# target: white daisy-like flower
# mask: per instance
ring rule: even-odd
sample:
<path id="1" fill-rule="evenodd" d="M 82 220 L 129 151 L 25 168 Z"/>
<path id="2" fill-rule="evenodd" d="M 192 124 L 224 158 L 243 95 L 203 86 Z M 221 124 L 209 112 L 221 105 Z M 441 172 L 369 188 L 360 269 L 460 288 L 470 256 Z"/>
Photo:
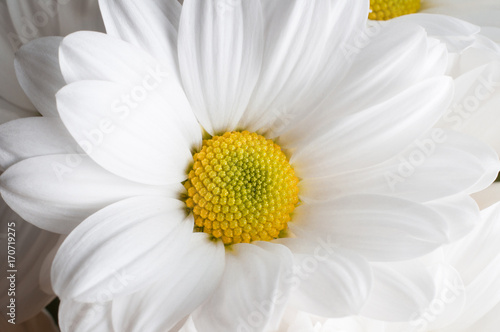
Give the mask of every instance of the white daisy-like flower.
<path id="1" fill-rule="evenodd" d="M 0 280 L 0 289 L 5 290 L 0 294 L 1 312 L 5 320 L 0 320 L 0 330 L 5 331 L 40 331 L 57 330 L 45 313 L 40 312 L 55 296 L 50 284 L 50 267 L 61 238 L 60 234 L 51 233 L 26 222 L 11 210 L 1 198 L 0 201 L 0 244 L 1 250 L 0 257 L 4 271 Z M 25 94 L 17 81 L 14 66 L 14 54 L 21 47 L 30 41 L 43 36 L 63 36 L 79 30 L 88 30 L 105 31 L 96 0 L 74 1 L 17 1 L 1 0 L 0 8 L 0 124 L 19 118 L 39 115 L 37 109 Z M 59 86 L 45 85 L 44 93 L 53 94 L 64 85 Z M 23 133 L 23 139 L 30 140 L 28 131 Z M 16 299 L 15 308 L 11 305 L 10 298 Z M 7 271 L 16 271 L 14 278 L 6 279 L 13 274 Z M 15 281 L 15 290 L 11 286 L 11 281 Z M 13 263 L 14 268 L 8 266 L 9 261 Z M 4 146 L 9 149 L 16 149 L 11 146 Z M 0 166 L 0 173 L 4 170 Z"/>
<path id="2" fill-rule="evenodd" d="M 427 36 L 424 29 L 409 23 L 390 26 L 367 40 L 365 31 L 369 1 L 243 1 L 237 0 L 185 1 L 183 7 L 175 0 L 158 2 L 100 1 L 108 35 L 80 31 L 61 40 L 51 38 L 37 40 L 25 46 L 18 54 L 18 75 L 23 88 L 45 117 L 16 120 L 1 127 L 0 163 L 8 170 L 0 177 L 2 196 L 20 216 L 42 228 L 69 235 L 58 252 L 52 268 L 53 287 L 62 300 L 61 319 L 63 330 L 166 331 L 181 325 L 189 314 L 195 326 L 208 331 L 262 330 L 277 328 L 287 301 L 314 314 L 335 317 L 361 313 L 378 317 L 391 316 L 390 310 L 366 312 L 369 293 L 397 285 L 402 277 L 368 262 L 399 261 L 418 257 L 468 233 L 478 217 L 478 208 L 468 194 L 488 187 L 499 171 L 498 157 L 489 147 L 462 134 L 433 127 L 446 110 L 453 96 L 452 80 L 444 76 L 447 60 L 445 46 Z M 432 278 L 422 279 L 422 298 L 411 311 L 434 297 Z M 59 84 L 63 78 L 67 85 L 57 93 L 57 109 L 53 95 L 41 92 L 42 83 Z M 87 316 L 102 317 L 106 325 L 97 326 Z M 32 139 L 19 140 L 28 129 Z M 396 312 L 394 320 L 406 313 Z M 101 310 L 93 309 L 102 302 Z"/>
<path id="3" fill-rule="evenodd" d="M 438 251 L 428 258 L 429 268 L 434 270 L 437 291 L 436 296 L 427 308 L 419 313 L 415 313 L 409 323 L 403 324 L 395 324 L 358 317 L 354 318 L 334 319 L 327 320 L 300 312 L 289 311 L 286 316 L 279 331 L 284 332 L 460 332 L 489 332 L 497 331 L 499 326 L 500 300 L 499 292 L 500 286 L 500 261 L 498 237 L 500 236 L 500 203 L 481 211 L 483 221 L 474 231 L 461 240 Z M 185 332 L 196 332 L 192 327 L 186 325 Z M 437 262 L 448 264 L 440 266 Z"/>

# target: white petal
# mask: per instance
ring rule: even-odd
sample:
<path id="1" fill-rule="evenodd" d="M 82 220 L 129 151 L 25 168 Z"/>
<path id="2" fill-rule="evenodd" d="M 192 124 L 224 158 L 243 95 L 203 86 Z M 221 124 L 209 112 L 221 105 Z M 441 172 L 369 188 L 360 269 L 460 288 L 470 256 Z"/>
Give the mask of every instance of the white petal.
<path id="1" fill-rule="evenodd" d="M 391 263 L 373 263 L 372 267 L 374 279 L 372 291 L 369 299 L 362 311 L 362 315 L 367 317 L 389 321 L 407 321 L 418 316 L 419 313 L 428 307 L 435 295 L 435 288 L 434 281 L 430 272 L 426 270 L 424 266 L 417 261 L 407 261 L 409 262 Z"/>
<path id="2" fill-rule="evenodd" d="M 111 316 L 111 302 L 99 303 L 84 303 L 75 301 L 68 299 L 62 299 L 59 308 L 58 317 L 60 326 L 62 331 L 75 332 L 114 332 Z"/>
<path id="3" fill-rule="evenodd" d="M 66 84 L 60 70 L 58 57 L 59 47 L 62 37 L 47 37 L 37 39 L 23 46 L 16 55 L 15 66 L 18 79 L 23 89 L 39 112 L 44 116 L 57 116 L 57 112 L 55 96 L 56 92 Z"/>
<path id="4" fill-rule="evenodd" d="M 383 103 L 358 113 L 338 120 L 318 122 L 315 127 L 303 128 L 299 131 L 295 130 L 281 138 L 284 146 L 294 151 L 291 161 L 297 173 L 304 177 L 316 177 L 327 176 L 333 173 L 363 168 L 377 164 L 390 158 L 402 151 L 424 133 L 439 119 L 451 100 L 453 94 L 452 81 L 448 78 L 434 78 L 419 83 Z M 428 96 L 423 98 L 416 96 Z"/>
<path id="5" fill-rule="evenodd" d="M 500 154 L 500 136 L 497 129 L 500 124 L 499 118 L 500 112 L 498 108 L 500 100 L 500 61 L 496 61 L 469 71 L 455 79 L 456 91 L 452 106 L 440 122 L 440 125 L 469 134 L 484 141 L 489 144 Z"/>
<path id="6" fill-rule="evenodd" d="M 299 239 L 283 239 L 278 242 L 288 247 L 294 255 L 294 273 L 289 280 L 294 290 L 291 297 L 291 305 L 300 310 L 316 315 L 326 317 L 339 317 L 358 314 L 368 297 L 371 286 L 371 269 L 367 262 L 359 256 L 339 248 L 334 243 L 330 243 L 319 237 L 316 241 L 311 241 Z"/>
<path id="7" fill-rule="evenodd" d="M 479 27 L 464 21 L 450 17 L 450 14 L 444 13 L 445 15 L 430 14 L 425 14 L 425 8 L 418 13 L 411 15 L 404 15 L 390 21 L 391 23 L 410 22 L 423 26 L 429 35 L 437 38 L 446 43 L 447 47 L 450 52 L 459 52 L 472 45 L 476 36 L 475 35 L 480 31 Z M 429 2 L 423 4 L 424 8 Z"/>
<path id="8" fill-rule="evenodd" d="M 159 61 L 163 63 L 178 75 L 177 44 L 177 36 L 181 10 L 181 4 L 176 0 L 169 0 L 160 2 L 156 1 L 150 1 L 141 3 L 131 0 L 100 0 L 100 7 L 105 21 L 107 33 L 128 42 L 145 50 L 155 57 Z"/>
<path id="9" fill-rule="evenodd" d="M 59 51 L 60 65 L 63 75 L 67 83 L 71 83 L 81 80 L 103 80 L 126 84 L 132 88 L 136 86 L 149 86 L 149 90 L 165 89 L 162 85 L 156 84 L 168 81 L 177 81 L 177 77 L 171 73 L 171 69 L 166 67 L 143 50 L 131 44 L 103 33 L 79 31 L 64 38 Z"/>
<path id="10" fill-rule="evenodd" d="M 3 61 L 0 61 L 0 89 L 0 97 L 6 100 L 10 103 L 20 108 L 28 110 L 35 111 L 35 109 L 28 98 L 24 93 L 16 78 L 14 66 L 14 53 L 22 46 L 26 39 L 19 35 L 13 25 L 7 4 L 3 0 L 0 4 L 0 57 Z M 25 23 L 25 28 L 29 29 Z"/>
<path id="11" fill-rule="evenodd" d="M 442 14 L 456 17 L 471 23 L 484 26 L 500 26 L 497 19 L 500 14 L 500 7 L 498 2 L 489 0 L 463 1 L 451 1 L 443 0 L 438 1 L 432 1 L 424 2 L 422 8 L 422 12 L 427 13 L 433 13 L 427 16 L 436 16 L 436 14 Z"/>
<path id="12" fill-rule="evenodd" d="M 179 187 L 151 186 L 142 185 L 125 180 L 102 169 L 87 157 L 80 155 L 54 155 L 31 158 L 16 164 L 8 169 L 0 178 L 2 196 L 9 205 L 26 220 L 41 228 L 58 233 L 68 233 L 82 221 L 90 215 L 110 204 L 129 197 L 144 195 L 169 195 L 174 198 L 181 192 Z"/>
<path id="13" fill-rule="evenodd" d="M 144 196 L 124 200 L 109 206 L 92 215 L 77 227 L 66 239 L 55 257 L 52 269 L 52 281 L 55 292 L 63 299 L 69 298 L 85 302 L 106 302 L 117 296 L 133 293 L 158 279 L 160 271 L 185 253 L 193 227 L 192 217 L 186 219 L 182 201 L 162 197 Z"/>
<path id="14" fill-rule="evenodd" d="M 388 261 L 409 259 L 420 256 L 429 252 L 448 241 L 447 234 L 447 223 L 437 212 L 423 205 L 397 198 L 375 195 L 352 195 L 325 202 L 308 202 L 298 207 L 294 213 L 294 220 L 288 225 L 294 234 L 312 239 L 322 238 L 341 247 L 355 252 L 371 261 Z"/>
<path id="15" fill-rule="evenodd" d="M 162 267 L 160 274 L 160 280 L 149 286 L 145 289 L 125 297 L 120 297 L 113 301 L 113 319 L 115 331 L 168 331 L 186 316 L 190 314 L 210 296 L 219 284 L 224 270 L 224 258 L 225 252 L 223 242 L 213 243 L 206 234 L 201 233 L 192 235 L 191 242 L 185 246 L 189 246 L 188 251 L 181 261 Z"/>
<path id="16" fill-rule="evenodd" d="M 425 205 L 440 213 L 441 215 L 446 221 L 448 225 L 448 237 L 451 242 L 458 240 L 469 233 L 480 223 L 481 219 L 479 212 L 479 209 L 476 203 L 469 195 L 463 194 L 444 198 L 426 203 Z"/>
<path id="17" fill-rule="evenodd" d="M 203 127 L 211 134 L 235 130 L 239 120 L 246 108 L 258 78 L 262 61 L 263 45 L 263 20 L 260 0 L 236 0 L 228 2 L 223 2 L 215 0 L 194 0 L 186 2 L 183 6 L 179 30 L 179 60 L 181 73 L 185 89 L 194 111 Z"/>
<path id="18" fill-rule="evenodd" d="M 0 328 L 2 331 L 9 332 L 59 332 L 59 330 L 53 320 L 50 314 L 44 309 L 35 316 L 29 320 L 21 323 L 16 319 L 16 323 L 15 325 L 8 323 L 6 319 L 0 320 Z"/>
<path id="19" fill-rule="evenodd" d="M 446 250 L 447 257 L 451 264 L 458 270 L 462 277 L 466 286 L 465 290 L 467 298 L 466 306 L 464 310 L 464 314 L 455 322 L 449 327 L 456 329 L 469 327 L 495 307 L 500 301 L 500 297 L 498 291 L 500 288 L 500 254 L 499 256 L 500 245 L 498 239 L 500 235 L 500 205 L 496 204 L 481 212 L 483 219 L 483 223 L 461 241 L 452 244 Z"/>
<path id="20" fill-rule="evenodd" d="M 46 305 L 52 301 L 55 296 L 52 291 L 47 293 L 42 289 L 40 280 L 46 277 L 43 273 L 47 272 L 42 269 L 45 258 L 58 243 L 59 235 L 42 230 L 30 224 L 23 220 L 8 207 L 2 199 L 0 199 L 0 223 L 1 229 L 0 246 L 7 249 L 0 252 L 0 258 L 4 262 L 6 270 L 17 270 L 15 295 L 16 303 L 16 322 L 21 323 L 37 315 Z M 15 248 L 15 268 L 7 268 L 8 254 L 8 245 Z M 0 288 L 4 290 L 9 289 L 10 280 L 8 279 L 9 273 L 5 272 L 4 276 L 0 281 Z M 7 304 L 9 303 L 11 296 L 5 291 L 0 294 L 0 302 Z"/>
<path id="21" fill-rule="evenodd" d="M 382 194 L 422 202 L 428 201 L 454 195 L 460 192 L 470 192 L 476 190 L 477 185 L 483 186 L 491 183 L 498 173 L 500 165 L 494 151 L 482 142 L 468 136 L 452 131 L 435 128 L 416 140 L 402 152 L 384 163 L 364 169 L 351 171 L 326 177 L 312 178 L 305 178 L 300 182 L 302 198 L 322 200 L 329 199 L 341 196 L 360 193 Z"/>
<path id="22" fill-rule="evenodd" d="M 120 99 L 129 89 L 116 83 L 101 81 L 82 81 L 65 86 L 57 95 L 58 106 L 62 121 L 83 150 L 95 161 L 110 172 L 133 181 L 155 185 L 174 183 L 186 179 L 186 170 L 192 159 L 191 150 L 201 142 L 201 131 L 192 113 L 187 109 L 176 108 L 183 102 L 176 96 L 168 94 L 173 99 L 164 104 L 165 97 L 153 92 L 134 107 L 130 107 Z"/>
<path id="23" fill-rule="evenodd" d="M 45 155 L 77 153 L 77 146 L 60 120 L 56 118 L 34 117 L 15 120 L 0 126 L 0 167 L 6 169 L 16 163 L 28 158 Z"/>
<path id="24" fill-rule="evenodd" d="M 265 44 L 262 71 L 249 107 L 245 114 L 241 126 L 251 130 L 272 130 L 275 135 L 285 128 L 278 120 L 284 116 L 295 118 L 311 110 L 337 86 L 349 69 L 353 57 L 348 51 L 350 45 L 364 28 L 368 14 L 368 3 L 361 1 L 350 1 L 346 0 L 336 1 L 329 0 L 323 1 L 272 0 L 263 2 L 263 12 L 265 16 Z"/>
<path id="25" fill-rule="evenodd" d="M 437 331 L 455 321 L 466 312 L 463 311 L 468 300 L 463 282 L 459 273 L 449 265 L 437 264 L 427 268 L 432 275 L 435 283 L 435 296 L 427 308 L 424 309 L 417 317 L 412 320 L 413 326 L 417 326 L 423 324 L 427 325 L 427 329 L 431 331 Z"/>
<path id="26" fill-rule="evenodd" d="M 237 244 L 227 251 L 226 260 L 226 268 L 219 287 L 208 301 L 192 315 L 197 329 L 209 331 L 242 331 L 246 330 L 261 331 L 273 330 L 277 328 L 290 293 L 291 287 L 287 280 L 292 274 L 293 259 L 289 250 L 282 245 L 265 242 L 255 242 L 251 244 Z"/>
<path id="27" fill-rule="evenodd" d="M 329 95 L 318 108 L 312 111 L 318 115 L 308 117 L 301 125 L 306 126 L 314 126 L 317 122 L 321 123 L 320 117 L 327 119 L 349 115 L 385 101 L 409 88 L 423 80 L 445 74 L 447 59 L 447 53 L 444 45 L 430 40 L 422 27 L 416 25 L 403 22 L 399 24 L 390 24 L 386 27 L 378 23 L 366 31 L 365 42 L 359 42 L 359 48 L 352 49 L 359 54 L 354 58 L 352 68 L 339 86 L 331 91 Z"/>

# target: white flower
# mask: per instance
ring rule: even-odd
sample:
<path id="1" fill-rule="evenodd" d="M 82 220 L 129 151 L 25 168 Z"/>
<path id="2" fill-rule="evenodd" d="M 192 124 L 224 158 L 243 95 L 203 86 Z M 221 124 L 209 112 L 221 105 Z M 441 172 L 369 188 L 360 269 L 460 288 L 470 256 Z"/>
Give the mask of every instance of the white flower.
<path id="1" fill-rule="evenodd" d="M 61 321 L 64 330 L 76 330 L 167 331 L 191 314 L 194 324 L 208 331 L 264 330 L 276 328 L 288 301 L 313 313 L 336 317 L 363 312 L 378 317 L 391 316 L 391 310 L 364 312 L 374 306 L 367 303 L 368 293 L 397 285 L 404 277 L 368 262 L 399 261 L 418 257 L 466 234 L 475 223 L 479 210 L 468 194 L 487 187 L 499 171 L 498 157 L 486 146 L 457 133 L 433 127 L 446 110 L 453 95 L 452 80 L 443 76 L 446 68 L 446 48 L 414 24 L 393 25 L 362 44 L 368 12 L 368 1 L 243 1 L 237 0 L 185 1 L 183 8 L 174 0 L 158 2 L 100 1 L 108 35 L 80 31 L 61 40 L 47 39 L 26 45 L 17 55 L 20 84 L 45 117 L 17 120 L 1 127 L 0 165 L 9 169 L 0 177 L 2 197 L 25 219 L 45 229 L 69 235 L 55 258 L 52 271 L 53 287 L 62 300 Z M 392 315 L 395 320 L 433 299 L 433 280 L 425 273 L 421 283 L 416 285 L 423 297 Z M 300 203 L 293 212 L 287 230 L 278 235 L 288 218 L 296 187 L 294 172 L 299 178 Z M 41 85 L 60 84 L 62 76 L 67 85 L 57 93 L 57 112 L 53 95 L 40 90 Z M 246 160 L 225 170 L 233 147 Z M 262 137 L 273 138 L 289 156 L 293 172 L 281 151 Z M 266 200 L 245 205 L 236 201 L 239 194 L 244 199 Z M 88 317 L 103 317 L 103 325 L 96 328 Z M 202 144 L 203 129 L 211 135 L 226 135 L 222 138 L 207 137 Z M 267 223 L 248 222 L 264 215 Z M 213 237 L 236 243 L 227 247 Z M 34 134 L 24 140 L 19 139 L 28 129 Z M 242 182 L 230 182 L 229 171 Z M 265 187 L 269 178 L 277 185 Z M 203 232 L 193 232 L 194 223 Z"/>

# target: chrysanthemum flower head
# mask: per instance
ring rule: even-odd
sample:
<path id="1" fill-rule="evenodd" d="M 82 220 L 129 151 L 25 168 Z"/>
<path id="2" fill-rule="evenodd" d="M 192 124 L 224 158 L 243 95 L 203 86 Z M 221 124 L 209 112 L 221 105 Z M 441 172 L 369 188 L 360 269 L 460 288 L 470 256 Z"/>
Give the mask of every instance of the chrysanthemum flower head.
<path id="1" fill-rule="evenodd" d="M 416 25 L 403 23 L 381 30 L 367 39 L 368 1 L 332 0 L 325 1 L 189 0 L 182 6 L 175 0 L 139 2 L 100 1 L 108 35 L 81 31 L 63 39 L 56 55 L 51 43 L 28 44 L 18 55 L 18 72 L 27 94 L 43 106 L 43 116 L 9 123 L 1 133 L 4 143 L 18 140 L 19 133 L 31 130 L 36 138 L 19 142 L 17 151 L 1 151 L 1 165 L 9 169 L 1 176 L 3 197 L 23 217 L 41 227 L 69 235 L 56 256 L 52 271 L 53 287 L 64 303 L 81 303 L 64 307 L 61 323 L 70 331 L 88 309 L 83 303 L 105 303 L 115 331 L 167 331 L 191 314 L 194 324 L 206 331 L 260 331 L 276 328 L 287 302 L 317 314 L 333 317 L 362 313 L 391 317 L 391 311 L 373 310 L 377 304 L 367 303 L 368 294 L 391 286 L 398 274 L 368 263 L 416 258 L 469 231 L 479 211 L 468 194 L 486 187 L 496 176 L 499 166 L 496 154 L 486 146 L 457 133 L 433 127 L 449 105 L 453 92 L 452 80 L 443 75 L 447 62 L 445 48 Z M 57 103 L 39 91 L 42 81 L 64 81 L 66 85 L 57 94 Z M 41 62 L 55 69 L 53 75 L 39 75 Z M 429 298 L 427 287 L 419 301 Z M 404 308 L 393 319 L 406 315 Z"/>

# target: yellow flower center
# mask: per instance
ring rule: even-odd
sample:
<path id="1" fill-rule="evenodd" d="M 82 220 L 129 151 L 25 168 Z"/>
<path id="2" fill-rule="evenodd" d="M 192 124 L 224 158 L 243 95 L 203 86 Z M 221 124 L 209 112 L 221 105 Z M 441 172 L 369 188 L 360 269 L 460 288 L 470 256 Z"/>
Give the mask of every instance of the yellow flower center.
<path id="1" fill-rule="evenodd" d="M 227 132 L 223 135 L 204 140 L 201 151 L 195 154 L 193 166 L 184 185 L 188 194 L 186 205 L 192 210 L 195 220 L 195 230 L 205 232 L 222 241 L 226 244 L 247 243 L 260 240 L 268 241 L 278 238 L 281 232 L 287 228 L 287 223 L 298 201 L 298 180 L 287 158 L 278 145 L 258 134 L 246 132 Z"/>
<path id="2" fill-rule="evenodd" d="M 404 15 L 409 14 L 416 13 L 420 8 L 420 0 L 370 0 L 370 7 L 371 11 L 369 14 L 369 19 L 374 20 L 387 20 Z"/>

